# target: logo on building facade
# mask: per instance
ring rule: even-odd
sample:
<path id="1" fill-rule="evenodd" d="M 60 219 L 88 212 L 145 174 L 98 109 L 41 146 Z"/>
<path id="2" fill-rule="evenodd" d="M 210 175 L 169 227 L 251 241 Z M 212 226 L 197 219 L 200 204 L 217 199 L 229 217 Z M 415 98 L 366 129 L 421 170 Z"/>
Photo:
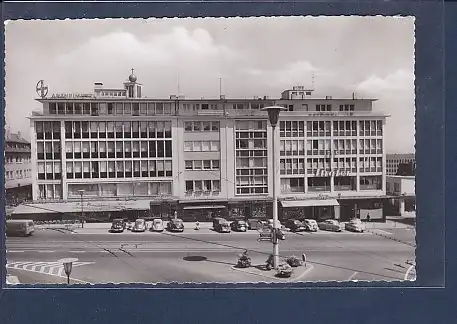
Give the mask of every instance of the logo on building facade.
<path id="1" fill-rule="evenodd" d="M 345 176 L 349 176 L 349 171 L 338 169 L 332 170 L 334 171 L 329 171 L 321 169 L 317 169 L 315 173 L 315 176 L 322 177 L 326 177 Z"/>
<path id="2" fill-rule="evenodd" d="M 36 91 L 38 95 L 42 98 L 45 98 L 47 96 L 48 92 L 48 86 L 45 86 L 44 84 L 44 80 L 39 80 L 36 85 Z"/>

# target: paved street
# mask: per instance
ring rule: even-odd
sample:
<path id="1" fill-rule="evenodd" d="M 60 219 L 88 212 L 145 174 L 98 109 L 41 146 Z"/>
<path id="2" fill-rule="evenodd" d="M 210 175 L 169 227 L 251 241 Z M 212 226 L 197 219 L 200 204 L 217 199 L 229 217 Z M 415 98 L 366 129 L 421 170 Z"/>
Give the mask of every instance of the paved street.
<path id="1" fill-rule="evenodd" d="M 143 282 L 147 283 L 168 282 L 229 282 L 280 281 L 282 280 L 236 270 L 232 268 L 236 263 L 238 254 L 248 248 L 254 266 L 263 264 L 272 250 L 271 242 L 257 242 L 257 232 L 219 234 L 208 229 L 200 231 L 187 230 L 183 233 L 129 233 L 111 234 L 105 229 L 81 230 L 76 234 L 66 231 L 44 229 L 35 231 L 33 236 L 24 238 L 16 237 L 7 237 L 7 245 L 8 273 L 19 278 L 22 283 L 66 283 L 66 278 L 61 265 L 57 261 L 62 258 L 70 257 L 78 259 L 72 270 L 72 283 L 120 283 Z M 281 256 L 300 255 L 306 253 L 310 267 L 297 268 L 299 281 L 393 280 L 402 280 L 408 266 L 406 262 L 414 259 L 414 247 L 405 243 L 414 242 L 414 229 L 385 229 L 364 233 L 352 233 L 344 231 L 340 233 L 319 232 L 315 233 L 288 233 L 285 241 L 281 241 L 280 246 Z"/>

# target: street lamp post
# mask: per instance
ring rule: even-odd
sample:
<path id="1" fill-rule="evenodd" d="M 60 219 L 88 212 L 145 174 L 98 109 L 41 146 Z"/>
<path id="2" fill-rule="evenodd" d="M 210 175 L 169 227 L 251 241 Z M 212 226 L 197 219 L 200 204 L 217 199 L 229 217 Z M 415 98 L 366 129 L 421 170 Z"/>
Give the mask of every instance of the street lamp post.
<path id="1" fill-rule="evenodd" d="M 84 216 L 83 201 L 83 197 L 85 190 L 82 189 L 78 190 L 78 192 L 80 194 L 81 200 L 81 225 L 83 229 L 84 227 Z"/>
<path id="2" fill-rule="evenodd" d="M 279 243 L 277 235 L 279 222 L 278 217 L 277 195 L 276 191 L 277 187 L 276 157 L 275 143 L 276 139 L 275 137 L 276 127 L 278 122 L 279 116 L 280 111 L 288 110 L 284 107 L 278 106 L 272 106 L 268 107 L 262 108 L 262 110 L 267 111 L 271 127 L 272 127 L 272 151 L 273 180 L 273 257 L 273 265 L 276 270 L 279 264 Z"/>
<path id="3" fill-rule="evenodd" d="M 63 264 L 65 273 L 67 277 L 67 284 L 70 284 L 70 276 L 72 269 L 73 262 L 75 262 L 79 260 L 76 258 L 64 258 L 57 261 Z"/>

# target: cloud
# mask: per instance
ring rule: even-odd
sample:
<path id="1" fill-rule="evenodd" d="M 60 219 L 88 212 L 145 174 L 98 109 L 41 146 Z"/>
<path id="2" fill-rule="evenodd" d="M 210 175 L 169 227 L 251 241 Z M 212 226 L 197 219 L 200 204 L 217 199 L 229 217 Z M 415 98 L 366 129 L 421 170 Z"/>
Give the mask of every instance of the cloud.
<path id="1" fill-rule="evenodd" d="M 410 94 L 414 89 L 414 73 L 408 71 L 404 69 L 398 69 L 398 70 L 388 75 L 383 78 L 376 75 L 372 75 L 360 83 L 355 87 L 357 91 L 361 93 L 372 94 L 383 94 L 387 93 L 392 94 Z"/>

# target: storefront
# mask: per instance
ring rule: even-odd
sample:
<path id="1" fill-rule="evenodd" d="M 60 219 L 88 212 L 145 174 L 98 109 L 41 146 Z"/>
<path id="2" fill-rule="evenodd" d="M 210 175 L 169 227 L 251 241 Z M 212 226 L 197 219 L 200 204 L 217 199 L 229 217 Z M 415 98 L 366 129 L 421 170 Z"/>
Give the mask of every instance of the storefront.
<path id="1" fill-rule="evenodd" d="M 179 212 L 178 204 L 176 200 L 152 200 L 154 201 L 150 201 L 149 218 L 155 218 L 168 219 L 172 217 L 174 217 L 175 211 Z"/>
<path id="2" fill-rule="evenodd" d="M 227 216 L 228 220 L 236 220 L 234 219 L 247 220 L 252 218 L 261 219 L 265 219 L 272 218 L 272 202 L 265 200 L 254 200 L 252 201 L 230 201 L 228 205 L 228 214 Z"/>
<path id="3" fill-rule="evenodd" d="M 339 202 L 335 199 L 308 199 L 304 200 L 285 200 L 281 201 L 281 206 L 279 214 L 279 219 L 282 221 L 289 219 L 314 219 L 320 221 L 327 219 L 339 219 Z"/>
<path id="4" fill-rule="evenodd" d="M 383 204 L 384 200 L 381 198 L 375 198 L 369 199 L 339 199 L 340 207 L 340 221 L 347 221 L 353 218 L 358 218 L 362 220 L 367 220 L 368 218 L 372 221 L 385 221 L 385 217 L 383 214 Z"/>
<path id="5" fill-rule="evenodd" d="M 199 203 L 201 204 L 196 204 L 192 205 L 182 206 L 182 211 L 180 214 L 180 218 L 184 221 L 212 222 L 213 219 L 217 217 L 221 217 L 225 218 L 227 213 L 227 206 L 222 204 L 205 204 Z"/>

